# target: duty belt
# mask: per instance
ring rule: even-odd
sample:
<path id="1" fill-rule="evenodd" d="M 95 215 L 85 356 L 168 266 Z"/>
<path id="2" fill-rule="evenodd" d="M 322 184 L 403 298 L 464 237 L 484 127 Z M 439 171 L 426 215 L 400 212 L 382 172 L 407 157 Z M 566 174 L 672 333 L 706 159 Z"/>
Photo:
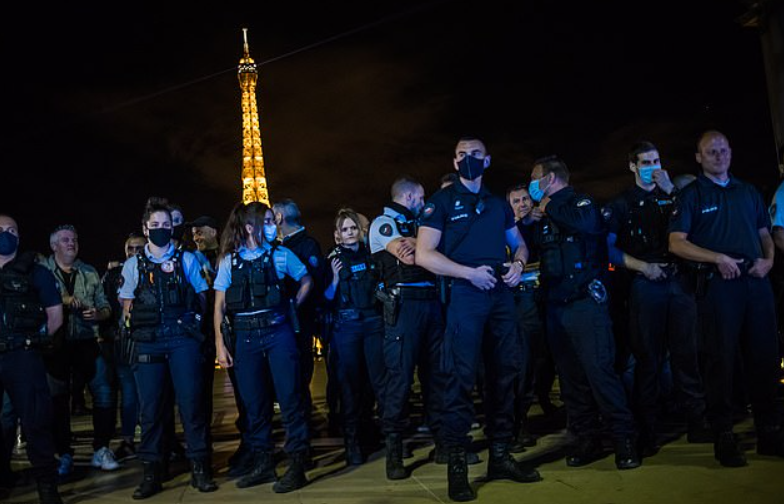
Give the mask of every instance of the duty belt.
<path id="1" fill-rule="evenodd" d="M 0 353 L 3 353 L 24 348 L 28 346 L 26 339 L 20 338 L 14 338 L 10 340 L 10 341 L 6 339 L 0 340 Z"/>
<path id="2" fill-rule="evenodd" d="M 398 286 L 391 289 L 390 291 L 393 296 L 403 300 L 433 300 L 437 299 L 437 292 L 435 287 Z"/>
<path id="3" fill-rule="evenodd" d="M 247 331 L 272 327 L 282 324 L 286 321 L 286 314 L 278 311 L 272 311 L 252 315 L 242 316 L 235 316 L 233 321 L 232 326 L 235 331 Z"/>
<path id="4" fill-rule="evenodd" d="M 538 290 L 538 284 L 535 280 L 530 282 L 521 282 L 514 288 L 515 292 L 525 292 L 523 293 L 532 292 Z"/>
<path id="5" fill-rule="evenodd" d="M 337 321 L 342 322 L 353 321 L 371 317 L 378 316 L 379 314 L 376 310 L 372 309 L 341 309 L 336 312 Z"/>

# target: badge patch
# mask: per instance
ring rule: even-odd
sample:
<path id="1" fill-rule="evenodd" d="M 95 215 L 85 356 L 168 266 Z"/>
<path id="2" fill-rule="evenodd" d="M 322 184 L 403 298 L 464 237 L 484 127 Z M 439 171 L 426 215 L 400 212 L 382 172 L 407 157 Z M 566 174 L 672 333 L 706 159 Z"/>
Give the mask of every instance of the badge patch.
<path id="1" fill-rule="evenodd" d="M 424 217 L 428 217 L 434 213 L 435 209 L 435 205 L 432 203 L 427 203 L 423 209 L 422 213 Z"/>
<path id="2" fill-rule="evenodd" d="M 392 236 L 393 230 L 391 225 L 389 224 L 383 224 L 379 229 L 380 234 L 383 236 L 388 237 Z"/>
<path id="3" fill-rule="evenodd" d="M 591 205 L 591 200 L 586 198 L 579 201 L 576 204 L 577 207 L 583 207 Z"/>
<path id="4" fill-rule="evenodd" d="M 318 258 L 315 256 L 310 256 L 310 257 L 308 260 L 309 264 L 314 268 L 318 266 Z"/>
<path id="5" fill-rule="evenodd" d="M 171 261 L 166 261 L 160 265 L 163 272 L 168 273 L 172 273 L 174 270 L 174 263 Z"/>

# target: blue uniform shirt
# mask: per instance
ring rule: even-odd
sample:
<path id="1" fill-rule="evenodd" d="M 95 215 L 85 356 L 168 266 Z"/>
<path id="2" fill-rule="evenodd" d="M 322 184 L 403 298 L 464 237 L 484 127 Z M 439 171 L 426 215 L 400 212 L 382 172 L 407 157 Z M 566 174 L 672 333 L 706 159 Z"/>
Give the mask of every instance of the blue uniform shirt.
<path id="1" fill-rule="evenodd" d="M 483 185 L 478 193 L 473 193 L 459 181 L 436 192 L 423 209 L 420 227 L 427 227 L 439 230 L 443 233 L 438 249 L 454 262 L 473 267 L 484 265 L 493 266 L 507 262 L 506 231 L 515 228 L 514 214 L 511 206 L 503 199 L 492 194 Z"/>
<path id="2" fill-rule="evenodd" d="M 185 276 L 189 281 L 193 287 L 196 293 L 204 292 L 209 288 L 207 283 L 201 273 L 201 266 L 195 255 L 188 251 L 182 251 L 182 265 Z M 118 292 L 120 299 L 134 299 L 134 292 L 138 285 L 139 276 L 138 267 L 138 258 L 135 255 L 124 262 L 122 272 L 123 282 Z M 158 264 L 166 263 L 176 252 L 176 248 L 171 243 L 162 257 L 158 258 L 152 256 L 149 250 L 149 244 L 146 244 L 144 250 L 146 257 L 152 262 Z"/>
<path id="3" fill-rule="evenodd" d="M 297 256 L 292 251 L 285 247 L 281 246 L 277 246 L 273 253 L 273 260 L 278 278 L 282 280 L 287 275 L 298 281 L 307 274 L 307 268 Z M 214 284 L 215 291 L 226 291 L 231 284 L 231 254 L 224 256 L 220 261 L 216 278 Z M 251 250 L 242 245 L 239 250 L 239 256 L 244 260 L 251 261 L 260 257 L 266 252 L 270 250 L 271 246 L 265 242 L 262 247 L 258 247 Z"/>
<path id="4" fill-rule="evenodd" d="M 723 188 L 700 173 L 695 182 L 687 186 L 681 191 L 668 232 L 682 232 L 687 234 L 687 239 L 694 245 L 738 259 L 753 261 L 763 256 L 759 233 L 759 229 L 770 228 L 770 220 L 767 209 L 760 194 L 755 187 L 732 176 L 727 186 Z"/>

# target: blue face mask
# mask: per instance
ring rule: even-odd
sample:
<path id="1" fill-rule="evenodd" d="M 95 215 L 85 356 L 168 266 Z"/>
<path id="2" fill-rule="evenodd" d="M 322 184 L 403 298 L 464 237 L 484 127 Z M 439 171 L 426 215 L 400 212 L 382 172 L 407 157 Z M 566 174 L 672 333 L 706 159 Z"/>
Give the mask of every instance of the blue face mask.
<path id="1" fill-rule="evenodd" d="M 4 232 L 0 233 L 0 255 L 8 256 L 16 252 L 18 245 L 18 237 L 10 232 L 5 230 Z"/>
<path id="2" fill-rule="evenodd" d="M 645 184 L 649 184 L 653 183 L 653 172 L 656 170 L 661 169 L 661 165 L 653 165 L 649 166 L 645 166 L 638 169 L 638 171 L 641 181 Z"/>
<path id="3" fill-rule="evenodd" d="M 544 196 L 544 192 L 540 188 L 540 182 L 541 178 L 536 180 L 532 180 L 529 185 L 528 190 L 530 196 L 532 200 L 536 202 L 540 202 Z"/>
<path id="4" fill-rule="evenodd" d="M 274 224 L 270 224 L 268 225 L 264 225 L 264 238 L 268 243 L 272 243 L 277 237 L 277 226 Z"/>

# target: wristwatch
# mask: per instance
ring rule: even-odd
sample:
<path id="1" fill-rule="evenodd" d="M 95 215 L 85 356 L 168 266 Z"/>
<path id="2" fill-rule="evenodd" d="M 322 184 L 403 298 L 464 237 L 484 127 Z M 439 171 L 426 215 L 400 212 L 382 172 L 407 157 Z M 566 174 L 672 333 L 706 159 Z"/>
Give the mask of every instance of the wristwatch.
<path id="1" fill-rule="evenodd" d="M 520 265 L 521 272 L 524 271 L 525 267 L 525 263 L 522 260 L 518 259 L 512 262 L 514 263 L 512 264 L 517 263 Z"/>

